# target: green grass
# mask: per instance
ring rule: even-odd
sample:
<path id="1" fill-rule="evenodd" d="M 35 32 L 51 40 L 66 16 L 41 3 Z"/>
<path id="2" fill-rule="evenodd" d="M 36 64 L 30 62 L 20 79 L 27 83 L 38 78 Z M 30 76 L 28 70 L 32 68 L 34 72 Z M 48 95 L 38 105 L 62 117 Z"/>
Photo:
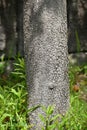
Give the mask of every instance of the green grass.
<path id="1" fill-rule="evenodd" d="M 26 84 L 25 79 L 26 81 L 25 68 L 24 59 L 22 59 L 18 58 L 14 64 L 14 71 L 9 74 L 10 75 L 5 74 L 5 61 L 0 62 L 0 130 L 28 130 L 31 126 L 28 121 L 28 115 L 31 111 L 35 110 L 38 106 L 29 110 L 27 108 L 27 93 Z M 45 112 L 45 116 L 43 115 L 38 115 L 43 123 L 42 130 L 56 130 L 54 129 L 63 130 L 86 130 L 87 128 L 87 101 L 86 97 L 87 87 L 87 79 L 85 78 L 87 74 L 87 64 L 86 64 L 82 66 L 74 66 L 70 65 L 69 70 L 70 90 L 71 90 L 70 97 L 70 109 L 66 114 L 65 116 L 59 115 L 53 115 L 53 112 L 55 108 L 54 106 L 48 106 L 48 108 L 42 107 L 40 108 Z M 79 82 L 80 87 L 79 91 L 77 92 L 73 90 L 73 86 L 78 83 Z M 60 121 L 59 123 L 57 119 L 58 117 L 62 119 L 61 123 Z M 82 75 L 82 79 L 79 81 L 79 77 L 80 77 L 80 79 Z"/>

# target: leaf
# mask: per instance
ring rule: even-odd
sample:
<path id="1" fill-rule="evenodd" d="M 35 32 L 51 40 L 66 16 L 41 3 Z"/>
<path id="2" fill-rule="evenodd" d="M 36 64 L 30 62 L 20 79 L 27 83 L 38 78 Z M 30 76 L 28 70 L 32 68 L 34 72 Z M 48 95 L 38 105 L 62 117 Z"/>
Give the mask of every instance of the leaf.
<path id="1" fill-rule="evenodd" d="M 76 38 L 77 48 L 77 52 L 80 52 L 81 50 L 81 45 L 80 41 L 77 30 L 75 32 Z"/>
<path id="2" fill-rule="evenodd" d="M 39 114 L 39 116 L 42 122 L 45 122 L 45 117 L 43 115 Z"/>
<path id="3" fill-rule="evenodd" d="M 14 89 L 12 88 L 11 92 L 18 97 L 20 97 L 20 91 L 18 92 Z"/>
<path id="4" fill-rule="evenodd" d="M 53 124 L 48 126 L 48 130 L 54 130 L 56 128 L 56 124 Z"/>
<path id="5" fill-rule="evenodd" d="M 29 109 L 28 110 L 29 114 L 30 113 L 41 107 L 41 105 L 38 105 L 33 107 Z"/>
<path id="6" fill-rule="evenodd" d="M 47 114 L 50 115 L 52 114 L 54 110 L 54 106 L 48 106 L 47 110 Z"/>
<path id="7" fill-rule="evenodd" d="M 0 56 L 1 61 L 4 61 L 5 55 L 6 54 L 2 54 L 1 58 Z"/>
<path id="8" fill-rule="evenodd" d="M 0 93 L 0 98 L 4 103 L 4 95 L 3 97 Z"/>
<path id="9" fill-rule="evenodd" d="M 51 121 L 55 121 L 60 115 L 59 114 L 55 115 L 55 116 L 51 118 Z"/>

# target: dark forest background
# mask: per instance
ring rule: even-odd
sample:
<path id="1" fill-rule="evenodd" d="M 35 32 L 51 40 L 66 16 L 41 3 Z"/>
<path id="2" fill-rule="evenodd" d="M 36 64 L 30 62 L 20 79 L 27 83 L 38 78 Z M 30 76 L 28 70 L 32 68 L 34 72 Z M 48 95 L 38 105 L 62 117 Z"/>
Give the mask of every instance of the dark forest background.
<path id="1" fill-rule="evenodd" d="M 24 55 L 23 46 L 23 0 L 0 0 L 0 55 L 5 54 L 6 57 L 11 57 L 11 58 L 19 54 L 22 56 Z M 83 53 L 87 52 L 87 0 L 67 0 L 67 14 L 68 30 L 68 34 L 67 32 L 68 38 L 68 52 L 70 53 L 74 53 L 83 52 Z"/>

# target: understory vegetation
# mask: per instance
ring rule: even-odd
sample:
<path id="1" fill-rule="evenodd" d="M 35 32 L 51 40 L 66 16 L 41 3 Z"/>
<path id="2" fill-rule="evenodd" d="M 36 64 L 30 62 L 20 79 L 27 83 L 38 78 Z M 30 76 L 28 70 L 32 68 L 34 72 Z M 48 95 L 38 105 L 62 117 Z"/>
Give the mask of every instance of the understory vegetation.
<path id="1" fill-rule="evenodd" d="M 35 106 L 34 108 L 28 109 L 27 106 L 27 95 L 26 80 L 24 59 L 22 58 L 18 58 L 14 61 L 15 63 L 14 64 L 13 71 L 9 73 L 7 72 L 6 71 L 6 65 L 8 68 L 9 64 L 9 61 L 6 61 L 6 63 L 2 57 L 0 64 L 0 130 L 28 130 L 28 129 L 33 126 L 28 122 L 28 115 L 40 106 Z M 69 70 L 70 90 L 70 109 L 66 114 L 65 116 L 59 115 L 54 115 L 53 112 L 55 108 L 55 106 L 48 106 L 48 108 L 45 108 L 45 106 L 41 106 L 41 108 L 45 114 L 43 115 L 38 115 L 42 122 L 43 123 L 42 130 L 56 130 L 54 129 L 63 130 L 86 130 L 87 128 L 87 63 L 81 66 L 73 65 L 69 65 Z M 61 118 L 61 122 L 57 120 L 59 119 L 57 118 Z"/>

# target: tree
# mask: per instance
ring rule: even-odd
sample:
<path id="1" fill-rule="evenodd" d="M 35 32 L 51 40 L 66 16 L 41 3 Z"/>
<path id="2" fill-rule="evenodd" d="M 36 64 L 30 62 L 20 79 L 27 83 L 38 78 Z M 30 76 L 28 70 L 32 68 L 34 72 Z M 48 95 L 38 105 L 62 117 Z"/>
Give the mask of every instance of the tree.
<path id="1" fill-rule="evenodd" d="M 26 65 L 27 77 L 27 81 L 29 96 L 28 102 L 29 104 L 29 108 L 30 108 L 39 104 L 46 106 L 55 104 L 56 108 L 55 112 L 58 113 L 58 112 L 64 114 L 67 110 L 69 107 L 69 92 L 68 71 L 68 66 L 67 51 L 68 53 L 67 46 L 67 20 L 66 5 L 66 1 L 64 0 L 35 0 L 29 1 L 31 0 L 26 0 L 24 3 L 24 46 Z M 35 129 L 41 130 L 40 126 L 40 122 L 41 123 L 39 119 L 38 114 L 42 113 L 41 109 L 39 108 L 32 113 L 31 114 L 29 118 L 31 123 L 35 125 L 33 129 L 37 130 Z"/>
<path id="2" fill-rule="evenodd" d="M 23 0 L 15 0 L 15 4 L 16 18 L 16 25 L 17 37 L 17 41 L 16 45 L 17 47 L 16 46 L 17 52 L 18 53 L 22 56 L 24 56 L 24 50 L 23 37 Z"/>
<path id="3" fill-rule="evenodd" d="M 16 54 L 16 44 L 15 29 L 15 25 L 14 27 L 15 19 L 15 7 L 14 9 L 15 1 L 13 0 L 0 0 L 0 25 L 2 29 L 3 27 L 5 37 L 4 42 L 5 40 L 5 50 L 6 58 L 8 56 L 9 57 L 13 57 L 11 56 Z"/>

